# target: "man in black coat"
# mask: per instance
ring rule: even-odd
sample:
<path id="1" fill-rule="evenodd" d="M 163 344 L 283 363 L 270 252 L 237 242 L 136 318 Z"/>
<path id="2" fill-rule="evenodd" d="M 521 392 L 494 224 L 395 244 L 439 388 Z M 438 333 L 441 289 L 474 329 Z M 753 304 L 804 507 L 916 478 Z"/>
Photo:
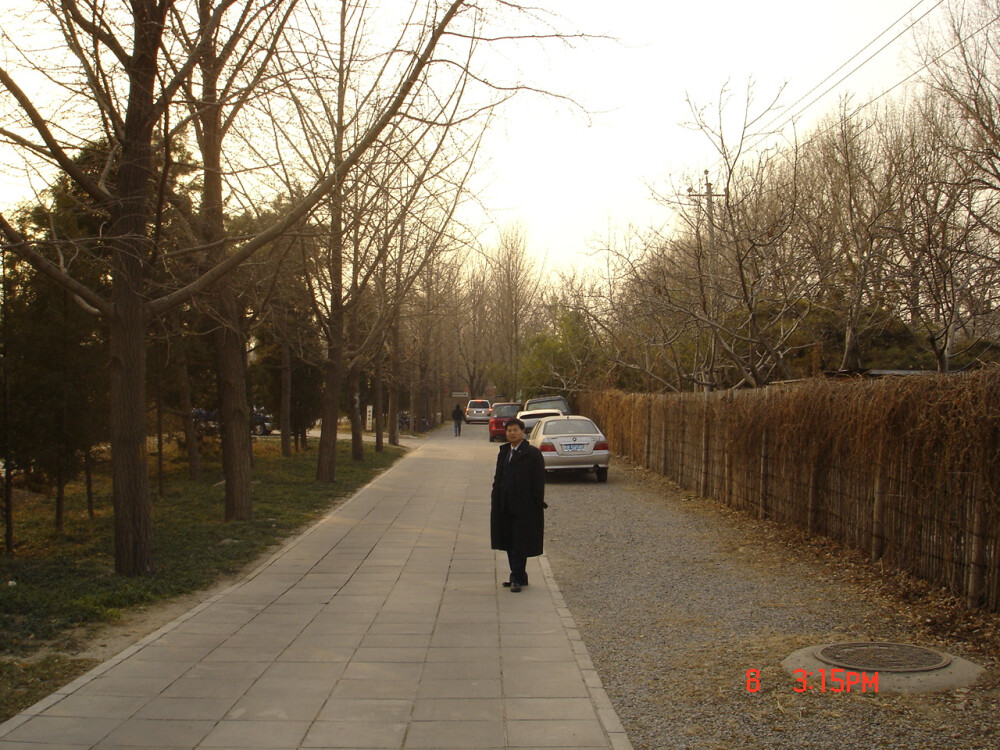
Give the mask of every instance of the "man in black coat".
<path id="1" fill-rule="evenodd" d="M 528 584 L 526 569 L 527 558 L 543 554 L 544 516 L 545 464 L 540 451 L 525 440 L 524 423 L 516 418 L 506 425 L 507 443 L 500 447 L 491 494 L 491 547 L 495 549 L 507 551 L 510 568 L 509 586 L 512 592 L 519 592 L 522 586 Z"/>

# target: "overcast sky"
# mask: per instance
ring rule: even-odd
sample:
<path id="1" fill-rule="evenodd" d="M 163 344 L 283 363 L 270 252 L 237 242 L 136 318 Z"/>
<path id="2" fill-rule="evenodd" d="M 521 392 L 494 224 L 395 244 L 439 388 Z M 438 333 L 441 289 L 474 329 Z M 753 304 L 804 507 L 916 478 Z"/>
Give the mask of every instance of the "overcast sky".
<path id="1" fill-rule="evenodd" d="M 912 49 L 913 31 L 905 31 L 910 20 L 930 11 L 917 30 L 939 23 L 945 11 L 941 0 L 717 0 L 701 3 L 684 0 L 547 0 L 538 4 L 555 13 L 559 28 L 612 37 L 578 43 L 571 48 L 557 44 L 520 46 L 504 50 L 526 81 L 571 98 L 587 108 L 589 115 L 549 97 L 520 96 L 506 106 L 491 131 L 479 170 L 477 198 L 491 209 L 493 227 L 519 223 L 526 231 L 530 250 L 552 268 L 589 262 L 586 255 L 610 232 L 619 232 L 630 224 L 646 227 L 663 223 L 667 214 L 650 199 L 649 184 L 662 188 L 688 174 L 694 179 L 715 163 L 706 137 L 683 126 L 691 117 L 687 99 L 711 108 L 727 83 L 733 94 L 733 111 L 741 111 L 741 100 L 751 79 L 759 102 L 771 99 L 786 84 L 781 102 L 796 111 L 816 96 L 799 99 L 836 70 L 845 66 L 816 92 L 825 91 L 880 48 L 888 46 L 801 114 L 800 130 L 833 109 L 839 97 L 849 90 L 859 103 L 882 93 L 913 70 L 902 58 Z M 0 175 L 0 204 L 19 198 L 24 186 L 19 176 Z M 488 229 L 481 239 L 486 246 L 496 241 Z M 873 41 L 871 46 L 846 66 L 850 59 Z M 469 221 L 489 226 L 479 217 Z"/>
<path id="2" fill-rule="evenodd" d="M 529 57 L 540 82 L 584 103 L 594 114 L 590 120 L 569 108 L 535 97 L 525 97 L 509 106 L 488 143 L 489 162 L 482 177 L 491 184 L 482 196 L 494 209 L 498 223 L 521 223 L 527 231 L 530 249 L 554 266 L 581 262 L 586 251 L 612 227 L 655 224 L 666 216 L 650 199 L 648 184 L 665 185 L 670 175 L 697 174 L 715 165 L 705 137 L 681 126 L 691 119 L 686 97 L 701 105 L 714 105 L 728 80 L 737 110 L 751 78 L 759 101 L 771 99 L 787 83 L 781 102 L 788 108 L 885 31 L 892 29 L 792 110 L 798 110 L 883 46 L 889 46 L 802 114 L 804 126 L 834 109 L 839 97 L 850 90 L 860 103 L 880 94 L 911 73 L 912 31 L 904 31 L 910 20 L 930 11 L 917 29 L 940 22 L 945 9 L 938 0 L 720 0 L 705 3 L 639 0 L 557 0 L 544 4 L 560 13 L 573 28 L 617 38 L 617 42 L 593 41 L 571 50 L 552 49 L 547 58 Z"/>

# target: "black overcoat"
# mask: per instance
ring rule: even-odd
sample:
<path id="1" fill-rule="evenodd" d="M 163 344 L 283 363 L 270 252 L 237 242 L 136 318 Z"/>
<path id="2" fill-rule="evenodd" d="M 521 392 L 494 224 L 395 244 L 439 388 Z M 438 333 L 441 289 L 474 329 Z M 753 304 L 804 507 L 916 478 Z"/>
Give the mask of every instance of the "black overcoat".
<path id="1" fill-rule="evenodd" d="M 511 445 L 506 443 L 500 447 L 496 467 L 491 496 L 491 545 L 494 550 L 509 550 L 512 543 L 512 530 L 501 523 L 501 513 L 506 511 L 514 515 L 514 533 L 518 533 L 521 550 L 529 557 L 541 555 L 543 551 L 544 529 L 544 513 L 545 469 L 544 460 L 539 450 L 524 440 L 520 445 L 513 459 L 508 461 Z"/>

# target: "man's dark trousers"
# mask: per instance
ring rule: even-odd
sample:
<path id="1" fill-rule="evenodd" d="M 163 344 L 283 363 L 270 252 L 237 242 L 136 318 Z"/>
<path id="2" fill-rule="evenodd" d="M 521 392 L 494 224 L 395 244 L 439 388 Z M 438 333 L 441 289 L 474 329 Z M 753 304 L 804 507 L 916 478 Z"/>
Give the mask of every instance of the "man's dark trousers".
<path id="1" fill-rule="evenodd" d="M 502 521 L 511 532 L 512 542 L 507 554 L 510 570 L 510 582 L 517 582 L 523 585 L 527 585 L 528 581 L 526 570 L 527 555 L 524 553 L 515 522 L 514 514 L 507 512 L 503 512 Z"/>

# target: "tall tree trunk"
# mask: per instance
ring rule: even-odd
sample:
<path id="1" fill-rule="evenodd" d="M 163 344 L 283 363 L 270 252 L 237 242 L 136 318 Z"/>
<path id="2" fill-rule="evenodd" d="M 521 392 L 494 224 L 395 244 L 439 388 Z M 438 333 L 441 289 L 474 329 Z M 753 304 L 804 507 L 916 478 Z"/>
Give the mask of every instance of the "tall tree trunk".
<path id="1" fill-rule="evenodd" d="M 317 482 L 333 483 L 336 477 L 337 428 L 340 414 L 339 406 L 343 377 L 342 349 L 343 345 L 341 340 L 328 346 L 327 359 L 324 366 L 324 389 L 322 405 L 322 421 L 317 472 Z"/>
<path id="2" fill-rule="evenodd" d="M 156 390 L 156 432 L 157 448 L 156 455 L 157 477 L 157 497 L 162 499 L 164 495 L 165 472 L 164 457 L 163 410 L 162 390 L 160 381 L 157 379 Z"/>
<path id="3" fill-rule="evenodd" d="M 0 326 L 2 326 L 2 361 L 6 364 L 2 367 L 3 387 L 3 423 L 4 427 L 3 482 L 4 549 L 8 556 L 13 555 L 14 543 L 14 525 L 12 480 L 12 458 L 11 451 L 13 438 L 10 421 L 11 401 L 9 333 L 8 315 L 9 289 L 6 264 L 6 252 L 0 255 L 0 268 L 2 268 L 2 300 L 0 300 Z"/>
<path id="4" fill-rule="evenodd" d="M 360 366 L 356 363 L 351 364 L 348 374 L 349 396 L 349 414 L 351 426 L 352 442 L 352 460 L 357 461 L 364 461 L 363 424 L 360 401 Z"/>
<path id="5" fill-rule="evenodd" d="M 246 349 L 240 322 L 241 317 L 235 294 L 226 284 L 221 290 L 220 311 L 225 322 L 217 329 L 216 335 L 218 358 L 218 382 L 223 461 L 225 480 L 225 521 L 248 520 L 254 516 L 251 490 L 252 448 L 249 424 L 249 412 L 246 396 Z"/>
<path id="6" fill-rule="evenodd" d="M 145 390 L 146 372 L 145 335 L 147 324 L 144 300 L 140 296 L 141 261 L 136 253 L 126 257 L 120 252 L 118 266 L 124 269 L 114 281 L 113 295 L 115 311 L 110 327 L 110 415 L 115 544 L 115 569 L 118 574 L 129 577 L 153 572 L 151 506 L 149 494 Z"/>
<path id="7" fill-rule="evenodd" d="M 65 503 L 65 489 L 66 481 L 61 466 L 57 473 L 56 486 L 55 513 L 55 528 L 60 531 L 64 528 Z"/>
<path id="8" fill-rule="evenodd" d="M 219 407 L 223 440 L 223 468 L 225 476 L 225 520 L 249 520 L 253 514 L 251 487 L 252 449 L 246 389 L 246 351 L 243 327 L 243 316 L 237 292 L 230 279 L 218 287 L 218 315 L 220 324 L 216 334 L 218 363 Z M 198 116 L 201 123 L 200 141 L 203 163 L 202 212 L 202 231 L 206 245 L 216 247 L 214 262 L 220 261 L 225 251 L 224 240 L 226 236 L 224 221 L 222 168 L 223 112 L 218 93 L 218 84 L 222 63 L 217 50 L 210 44 L 201 52 L 202 100 Z M 213 10 L 210 3 L 201 3 L 200 12 L 203 25 L 207 25 Z"/>
<path id="9" fill-rule="evenodd" d="M 86 494 L 86 502 L 88 517 L 92 521 L 95 517 L 94 492 L 93 489 L 93 463 L 92 450 L 88 447 L 84 454 L 84 466 Z"/>
<path id="10" fill-rule="evenodd" d="M 292 455 L 291 399 L 292 389 L 292 373 L 290 351 L 290 345 L 283 341 L 280 345 L 281 359 L 281 392 L 280 415 L 281 450 L 282 456 L 287 457 Z"/>
<path id="11" fill-rule="evenodd" d="M 13 495 L 11 482 L 12 476 L 11 464 L 9 458 L 9 452 L 5 456 L 5 463 L 3 475 L 4 521 L 4 545 L 6 556 L 12 556 L 14 547 L 14 525 L 13 502 Z"/>
<path id="12" fill-rule="evenodd" d="M 330 220 L 330 236 L 327 261 L 330 285 L 329 296 L 329 311 L 326 322 L 327 358 L 325 365 L 321 432 L 316 480 L 326 483 L 334 483 L 336 475 L 336 457 L 345 349 L 343 294 L 344 214 L 345 175 L 340 173 L 329 195 L 331 215 Z M 339 74 L 337 84 L 336 114 L 334 123 L 333 166 L 338 171 L 344 163 L 344 147 L 347 80 L 346 50 L 348 8 L 346 2 L 341 2 L 339 10 Z"/>
<path id="13" fill-rule="evenodd" d="M 384 363 L 384 347 L 380 347 L 376 362 L 376 368 L 374 381 L 374 404 L 373 404 L 375 424 L 375 452 L 379 453 L 384 451 L 383 437 L 384 429 L 384 402 L 383 397 Z"/>
<path id="14" fill-rule="evenodd" d="M 387 407 L 388 421 L 388 441 L 390 445 L 400 446 L 400 440 L 399 418 L 400 404 L 400 390 L 395 372 L 390 378 L 390 383 L 388 389 L 388 403 Z"/>
<path id="15" fill-rule="evenodd" d="M 133 0 L 134 40 L 128 68 L 130 83 L 117 180 L 117 200 L 111 204 L 110 238 L 113 252 L 112 312 L 109 322 L 110 356 L 110 419 L 115 542 L 115 569 L 119 575 L 134 576 L 153 573 L 152 520 L 148 472 L 146 408 L 146 340 L 148 313 L 143 295 L 145 263 L 151 249 L 149 241 L 149 197 L 152 180 L 152 138 L 154 121 L 153 92 L 156 86 L 157 62 L 166 8 L 151 0 Z"/>
<path id="16" fill-rule="evenodd" d="M 840 365 L 840 370 L 845 371 L 850 370 L 852 366 L 860 368 L 860 354 L 858 350 L 857 334 L 853 325 L 848 325 L 845 330 L 845 340 L 842 359 Z"/>
<path id="17" fill-rule="evenodd" d="M 185 345 L 183 339 L 179 337 L 177 367 L 177 373 L 179 388 L 179 397 L 188 463 L 189 477 L 192 481 L 200 482 L 201 478 L 200 445 L 193 415 L 193 407 Z"/>
<path id="18" fill-rule="evenodd" d="M 341 395 L 343 383 L 344 353 L 345 343 L 342 277 L 343 267 L 343 238 L 341 197 L 343 186 L 338 186 L 333 194 L 331 228 L 331 246 L 329 250 L 330 306 L 326 324 L 327 343 L 326 360 L 324 367 L 324 387 L 322 407 L 322 420 L 317 472 L 317 482 L 334 483 L 336 476 L 336 459 Z"/>
<path id="19" fill-rule="evenodd" d="M 410 435 L 415 435 L 417 431 L 417 426 L 419 423 L 419 391 L 416 376 L 410 385 L 409 392 L 409 421 L 408 430 Z"/>

